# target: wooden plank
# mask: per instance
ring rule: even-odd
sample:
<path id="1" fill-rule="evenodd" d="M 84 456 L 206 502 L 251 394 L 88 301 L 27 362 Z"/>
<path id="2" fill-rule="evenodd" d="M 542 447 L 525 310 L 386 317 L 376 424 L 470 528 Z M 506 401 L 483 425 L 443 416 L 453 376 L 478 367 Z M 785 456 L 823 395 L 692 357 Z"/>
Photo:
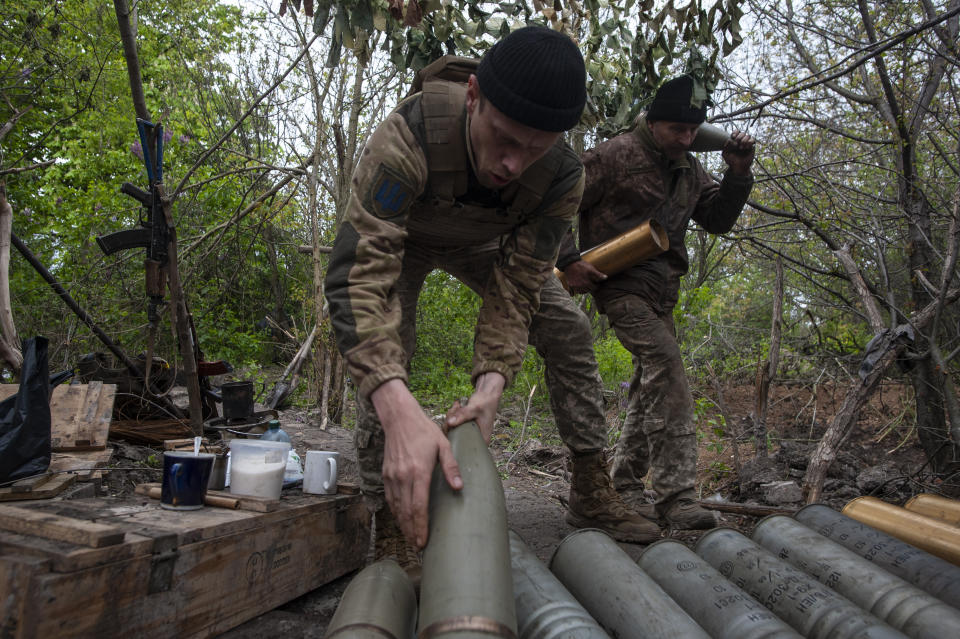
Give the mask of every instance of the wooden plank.
<path id="1" fill-rule="evenodd" d="M 57 539 L 97 548 L 122 543 L 123 533 L 112 526 L 39 512 L 25 508 L 9 506 L 0 506 L 0 529 L 15 532 L 29 534 L 48 539 Z"/>
<path id="2" fill-rule="evenodd" d="M 208 491 L 204 499 L 204 504 L 208 506 L 232 509 L 236 509 L 240 507 L 240 501 L 238 498 L 212 494 Z M 162 486 L 157 482 L 152 484 L 140 484 L 135 487 L 135 493 L 149 497 L 158 500 L 162 498 Z"/>
<path id="3" fill-rule="evenodd" d="M 51 474 L 47 473 L 40 476 L 27 478 L 16 481 L 8 487 L 12 493 L 28 493 L 44 484 L 52 478 Z"/>
<path id="4" fill-rule="evenodd" d="M 111 460 L 113 453 L 113 446 L 100 450 L 61 452 L 53 452 L 49 469 L 52 472 L 63 472 L 68 471 L 74 473 L 79 481 L 90 481 L 98 468 L 106 466 Z"/>
<path id="5" fill-rule="evenodd" d="M 145 638 L 214 636 L 360 567 L 365 559 L 369 537 L 369 513 L 359 496 L 336 496 L 330 500 L 305 501 L 291 507 L 288 518 L 254 528 L 181 546 L 169 554 L 137 557 L 68 574 L 48 573 L 37 576 L 31 582 L 31 597 L 22 616 L 35 620 L 34 637 L 132 636 Z M 166 589 L 150 591 L 150 579 L 162 566 L 172 567 Z M 279 516 L 281 511 L 260 515 L 207 508 L 199 513 L 245 516 L 257 521 Z"/>
<path id="6" fill-rule="evenodd" d="M 76 439 L 76 422 L 78 412 L 81 408 L 83 399 L 86 394 L 86 385 L 77 385 L 71 384 L 56 387 L 50 401 L 51 423 L 51 445 L 53 449 L 62 450 L 72 446 Z"/>
<path id="7" fill-rule="evenodd" d="M 232 502 L 237 501 L 241 510 L 264 513 L 273 512 L 281 508 L 283 502 L 278 499 L 270 499 L 259 497 L 236 494 L 225 491 L 207 490 L 207 496 L 215 498 L 225 504 L 227 499 Z M 152 496 L 150 493 L 152 489 L 161 487 L 160 483 L 149 482 L 135 486 L 135 493 L 147 496 Z"/>
<path id="8" fill-rule="evenodd" d="M 48 499 L 58 495 L 75 483 L 77 476 L 72 474 L 65 473 L 61 474 L 48 474 L 43 477 L 44 482 L 22 485 L 18 482 L 8 487 L 0 488 L 0 502 L 23 500 Z"/>
<path id="9" fill-rule="evenodd" d="M 193 438 L 180 438 L 165 440 L 163 443 L 164 450 L 178 450 L 176 451 L 188 450 L 192 451 L 193 449 L 194 442 Z M 208 450 L 210 443 L 208 439 L 205 437 L 201 439 L 201 452 L 209 452 Z"/>
<path id="10" fill-rule="evenodd" d="M 262 517 L 269 516 L 246 511 L 214 508 L 191 511 L 177 511 L 162 509 L 158 501 L 138 496 L 139 501 L 133 502 L 127 500 L 112 506 L 106 500 L 93 498 L 56 502 L 31 502 L 23 507 L 40 512 L 89 521 L 93 520 L 113 527 L 124 532 L 157 538 L 162 536 L 175 535 L 176 545 L 183 545 L 221 536 L 253 529 L 263 524 Z M 294 516 L 291 508 L 277 512 L 280 517 Z"/>
<path id="11" fill-rule="evenodd" d="M 208 493 L 217 496 L 222 496 L 236 498 L 240 500 L 240 508 L 243 510 L 264 513 L 274 512 L 280 508 L 282 502 L 278 500 L 232 493 L 228 491 L 208 491 Z"/>
<path id="12" fill-rule="evenodd" d="M 100 424 L 97 423 L 98 407 L 102 397 L 103 385 L 102 381 L 91 381 L 87 386 L 87 392 L 79 407 L 75 422 L 76 431 L 74 444 L 79 447 L 93 446 Z"/>
<path id="13" fill-rule="evenodd" d="M 7 555 L 37 557 L 49 562 L 51 572 L 68 573 L 101 565 L 123 561 L 144 555 L 150 555 L 154 542 L 154 538 L 128 533 L 124 536 L 124 544 L 94 548 L 59 540 L 46 539 L 30 535 L 0 531 L 0 557 Z"/>

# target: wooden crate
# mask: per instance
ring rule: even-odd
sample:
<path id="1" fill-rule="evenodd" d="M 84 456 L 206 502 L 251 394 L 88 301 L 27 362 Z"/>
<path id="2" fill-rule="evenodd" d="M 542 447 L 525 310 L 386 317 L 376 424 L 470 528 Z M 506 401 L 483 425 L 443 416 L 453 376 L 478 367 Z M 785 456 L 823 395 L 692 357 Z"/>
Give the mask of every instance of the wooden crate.
<path id="1" fill-rule="evenodd" d="M 108 434 L 117 386 L 113 384 L 104 384 L 98 381 L 94 381 L 87 384 L 62 384 L 54 387 L 50 401 L 51 421 L 51 446 L 54 451 L 103 450 L 107 443 Z M 19 392 L 19 386 L 15 384 L 2 384 L 0 388 L 0 402 Z"/>
<path id="2" fill-rule="evenodd" d="M 197 511 L 170 511 L 159 508 L 158 501 L 139 496 L 112 500 L 102 498 L 51 502 L 22 502 L 14 506 L 0 504 L 0 637 L 204 637 L 223 632 L 362 566 L 368 549 L 370 519 L 359 494 L 316 496 L 298 494 L 283 497 L 277 509 L 267 513 L 206 507 Z"/>

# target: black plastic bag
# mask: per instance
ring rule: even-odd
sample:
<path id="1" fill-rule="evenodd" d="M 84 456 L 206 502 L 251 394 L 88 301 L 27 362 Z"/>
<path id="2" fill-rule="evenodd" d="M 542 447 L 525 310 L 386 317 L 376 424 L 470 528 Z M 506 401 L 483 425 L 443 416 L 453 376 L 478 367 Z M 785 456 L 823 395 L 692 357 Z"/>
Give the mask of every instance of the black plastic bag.
<path id="1" fill-rule="evenodd" d="M 23 345 L 23 364 L 21 372 L 21 381 L 18 393 L 0 403 L 0 482 L 7 482 L 43 473 L 48 470 L 51 459 L 51 430 L 50 389 L 48 366 L 48 340 L 40 336 L 26 340 Z"/>

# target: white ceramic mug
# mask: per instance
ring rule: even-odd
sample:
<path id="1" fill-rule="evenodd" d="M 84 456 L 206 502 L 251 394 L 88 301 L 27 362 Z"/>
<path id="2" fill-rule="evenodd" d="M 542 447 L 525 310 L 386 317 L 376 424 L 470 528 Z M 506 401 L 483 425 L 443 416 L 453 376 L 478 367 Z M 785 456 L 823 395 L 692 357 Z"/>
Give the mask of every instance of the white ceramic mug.
<path id="1" fill-rule="evenodd" d="M 331 451 L 318 451 L 312 450 L 306 452 L 306 458 L 303 482 L 303 492 L 313 494 L 335 494 L 337 490 L 337 484 L 339 453 Z"/>

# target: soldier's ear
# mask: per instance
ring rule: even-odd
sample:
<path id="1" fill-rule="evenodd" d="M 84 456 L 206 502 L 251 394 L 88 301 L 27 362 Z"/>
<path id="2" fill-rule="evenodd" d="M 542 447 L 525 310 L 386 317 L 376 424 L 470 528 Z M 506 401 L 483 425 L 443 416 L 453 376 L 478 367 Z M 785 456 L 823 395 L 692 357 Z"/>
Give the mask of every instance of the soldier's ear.
<path id="1" fill-rule="evenodd" d="M 473 116 L 480 102 L 481 98 L 479 84 L 476 75 L 471 74 L 468 79 L 466 95 L 466 108 L 469 115 Z"/>

